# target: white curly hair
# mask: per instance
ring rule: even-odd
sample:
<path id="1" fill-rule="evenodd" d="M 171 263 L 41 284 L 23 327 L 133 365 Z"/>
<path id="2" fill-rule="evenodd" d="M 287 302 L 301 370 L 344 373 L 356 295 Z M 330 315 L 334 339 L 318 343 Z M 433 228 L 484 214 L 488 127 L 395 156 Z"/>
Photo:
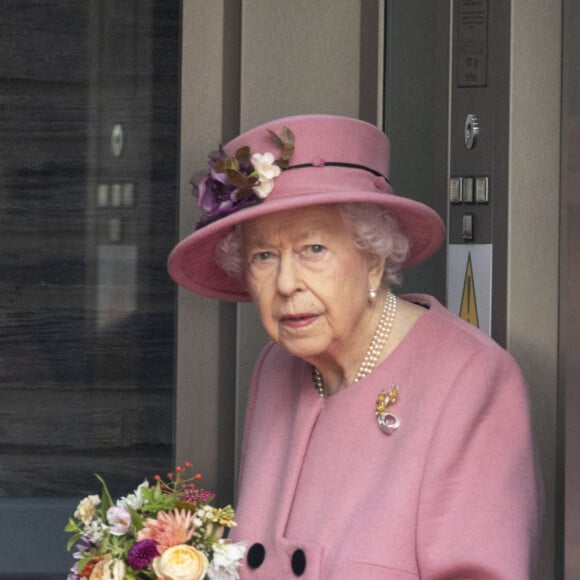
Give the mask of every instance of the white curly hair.
<path id="1" fill-rule="evenodd" d="M 385 267 L 382 282 L 383 287 L 388 287 L 394 284 L 400 284 L 402 279 L 402 267 L 409 254 L 410 242 L 401 230 L 397 221 L 386 208 L 377 204 L 352 202 L 337 205 L 346 226 L 352 231 L 355 246 L 360 250 L 369 254 L 378 256 L 385 260 Z M 241 278 L 244 273 L 243 262 L 241 252 L 241 227 L 238 223 L 218 244 L 216 252 L 216 261 L 232 278 Z"/>

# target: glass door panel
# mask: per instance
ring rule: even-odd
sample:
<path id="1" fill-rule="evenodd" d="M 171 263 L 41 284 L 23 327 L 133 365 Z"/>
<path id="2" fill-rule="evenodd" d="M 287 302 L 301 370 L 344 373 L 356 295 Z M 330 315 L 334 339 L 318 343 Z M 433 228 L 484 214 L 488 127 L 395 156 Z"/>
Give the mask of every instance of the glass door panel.
<path id="1" fill-rule="evenodd" d="M 145 475 L 168 470 L 173 463 L 174 337 L 174 286 L 165 272 L 165 260 L 176 238 L 179 38 L 179 0 L 40 0 L 33 2 L 5 0 L 0 29 L 0 335 L 0 578 L 64 578 L 73 560 L 65 551 L 64 525 L 80 498 L 99 489 L 94 473 L 103 474 L 115 492 L 132 490 Z"/>

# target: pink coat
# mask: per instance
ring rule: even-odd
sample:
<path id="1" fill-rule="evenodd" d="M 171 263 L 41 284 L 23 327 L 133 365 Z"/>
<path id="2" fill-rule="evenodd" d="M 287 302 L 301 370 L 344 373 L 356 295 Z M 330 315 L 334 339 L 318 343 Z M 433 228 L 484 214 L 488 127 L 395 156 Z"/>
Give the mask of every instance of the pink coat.
<path id="1" fill-rule="evenodd" d="M 396 350 L 365 379 L 330 398 L 322 400 L 312 385 L 310 366 L 274 345 L 267 346 L 257 364 L 248 406 L 238 507 L 239 526 L 232 537 L 248 541 L 248 559 L 241 573 L 243 579 L 408 580 L 494 579 L 529 580 L 538 531 L 538 492 L 526 389 L 517 365 L 507 353 L 486 336 L 448 312 L 433 297 L 405 297 L 431 306 Z M 377 394 L 396 383 L 400 397 L 391 410 L 402 422 L 390 436 L 379 430 L 375 413 Z"/>

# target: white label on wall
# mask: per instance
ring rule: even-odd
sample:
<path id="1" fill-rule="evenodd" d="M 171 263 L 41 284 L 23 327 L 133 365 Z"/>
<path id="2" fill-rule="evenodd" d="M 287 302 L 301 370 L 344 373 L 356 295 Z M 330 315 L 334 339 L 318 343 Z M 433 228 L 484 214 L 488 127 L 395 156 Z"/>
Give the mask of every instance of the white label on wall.
<path id="1" fill-rule="evenodd" d="M 448 244 L 447 286 L 447 304 L 450 311 L 477 327 L 487 334 L 491 336 L 492 288 L 492 244 Z"/>

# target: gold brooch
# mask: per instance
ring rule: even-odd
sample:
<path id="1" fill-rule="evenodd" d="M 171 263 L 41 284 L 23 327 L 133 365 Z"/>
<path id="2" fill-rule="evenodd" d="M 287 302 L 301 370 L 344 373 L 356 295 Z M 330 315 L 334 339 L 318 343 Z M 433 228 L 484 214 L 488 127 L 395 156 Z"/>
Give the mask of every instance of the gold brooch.
<path id="1" fill-rule="evenodd" d="M 396 385 L 392 385 L 388 393 L 381 391 L 378 396 L 376 406 L 375 414 L 377 418 L 379 428 L 385 433 L 389 435 L 399 428 L 400 424 L 399 418 L 393 414 L 389 412 L 389 408 L 394 404 L 395 404 L 398 398 L 398 388 Z"/>

